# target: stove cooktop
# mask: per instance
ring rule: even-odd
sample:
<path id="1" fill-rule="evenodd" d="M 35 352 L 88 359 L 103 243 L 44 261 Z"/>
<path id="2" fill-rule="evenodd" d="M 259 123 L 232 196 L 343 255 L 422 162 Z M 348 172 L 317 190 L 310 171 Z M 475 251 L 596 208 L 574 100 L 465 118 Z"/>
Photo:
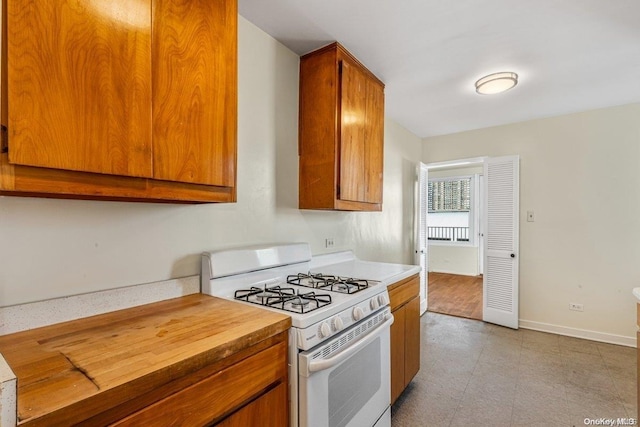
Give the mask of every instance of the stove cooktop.
<path id="1" fill-rule="evenodd" d="M 350 299 L 352 295 L 370 288 L 378 282 L 316 273 L 299 273 L 286 275 L 286 284 L 284 280 L 270 280 L 263 283 L 257 283 L 247 287 L 242 287 L 234 291 L 233 298 L 237 300 L 247 302 L 266 307 L 303 315 L 332 304 L 336 298 L 343 302 Z"/>

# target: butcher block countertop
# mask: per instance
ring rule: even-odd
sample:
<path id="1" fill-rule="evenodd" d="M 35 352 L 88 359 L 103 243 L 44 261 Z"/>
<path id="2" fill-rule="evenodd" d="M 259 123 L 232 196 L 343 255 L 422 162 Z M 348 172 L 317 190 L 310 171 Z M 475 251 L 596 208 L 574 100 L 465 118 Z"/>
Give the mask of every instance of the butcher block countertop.
<path id="1" fill-rule="evenodd" d="M 117 405 L 138 400 L 141 406 L 149 399 L 172 393 L 179 387 L 187 387 L 184 377 L 203 371 L 202 375 L 211 375 L 211 370 L 224 368 L 225 360 L 239 361 L 249 347 L 268 341 L 290 328 L 291 322 L 289 316 L 201 294 L 196 294 L 8 335 L 0 336 L 0 351 L 18 379 L 18 425 L 67 425 L 79 423 L 106 411 L 116 411 Z"/>

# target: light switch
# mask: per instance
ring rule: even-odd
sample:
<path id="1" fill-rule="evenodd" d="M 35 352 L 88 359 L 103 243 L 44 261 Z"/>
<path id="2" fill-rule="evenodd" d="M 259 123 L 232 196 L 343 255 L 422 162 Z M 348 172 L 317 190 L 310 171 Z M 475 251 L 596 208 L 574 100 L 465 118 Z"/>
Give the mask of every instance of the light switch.
<path id="1" fill-rule="evenodd" d="M 527 222 L 534 222 L 534 212 L 532 211 L 527 211 Z"/>

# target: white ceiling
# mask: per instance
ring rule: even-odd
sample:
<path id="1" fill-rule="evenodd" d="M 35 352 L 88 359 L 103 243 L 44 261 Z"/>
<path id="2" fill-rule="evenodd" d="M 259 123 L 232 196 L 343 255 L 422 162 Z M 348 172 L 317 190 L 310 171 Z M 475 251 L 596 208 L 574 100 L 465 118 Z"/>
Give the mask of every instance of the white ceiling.
<path id="1" fill-rule="evenodd" d="M 433 136 L 616 105 L 640 102 L 640 0 L 455 0 L 239 0 L 240 14 L 297 53 L 302 54 L 337 40 L 357 57 L 386 84 L 386 115 L 421 137 Z M 499 95 L 483 96 L 476 94 L 473 84 L 480 77 L 496 71 L 513 71 L 519 74 L 520 82 L 516 88 Z"/>

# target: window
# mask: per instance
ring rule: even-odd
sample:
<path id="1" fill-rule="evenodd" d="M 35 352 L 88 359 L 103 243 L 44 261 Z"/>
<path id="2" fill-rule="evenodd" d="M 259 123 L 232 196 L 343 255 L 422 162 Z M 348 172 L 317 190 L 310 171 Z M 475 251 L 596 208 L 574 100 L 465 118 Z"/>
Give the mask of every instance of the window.
<path id="1" fill-rule="evenodd" d="M 428 239 L 430 243 L 461 244 L 469 245 L 475 243 L 473 231 L 474 217 L 473 205 L 474 201 L 474 179 L 471 175 L 445 178 L 433 178 L 428 181 Z"/>
<path id="2" fill-rule="evenodd" d="M 430 213 L 441 212 L 469 212 L 471 205 L 471 177 L 466 178 L 439 180 L 430 180 L 428 188 L 428 208 Z"/>

